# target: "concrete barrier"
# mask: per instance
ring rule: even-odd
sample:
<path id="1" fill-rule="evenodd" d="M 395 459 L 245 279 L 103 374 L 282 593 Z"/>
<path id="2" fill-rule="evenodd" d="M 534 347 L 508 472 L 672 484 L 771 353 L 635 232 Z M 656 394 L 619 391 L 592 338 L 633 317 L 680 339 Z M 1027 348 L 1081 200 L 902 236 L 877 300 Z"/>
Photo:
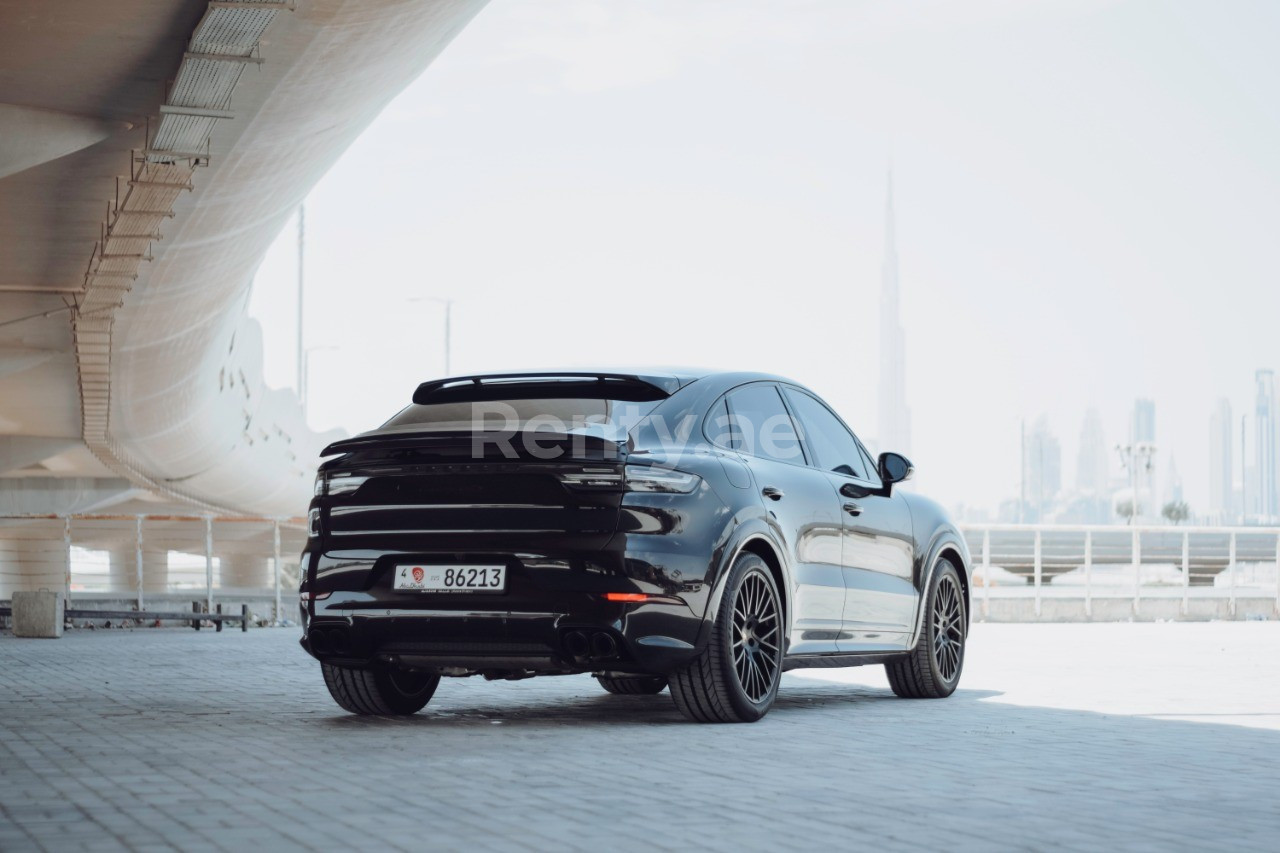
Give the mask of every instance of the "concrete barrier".
<path id="1" fill-rule="evenodd" d="M 13 632 L 15 636 L 39 638 L 60 638 L 63 632 L 64 616 L 64 598 L 62 593 L 45 590 L 36 591 L 17 591 L 13 593 L 12 602 Z"/>

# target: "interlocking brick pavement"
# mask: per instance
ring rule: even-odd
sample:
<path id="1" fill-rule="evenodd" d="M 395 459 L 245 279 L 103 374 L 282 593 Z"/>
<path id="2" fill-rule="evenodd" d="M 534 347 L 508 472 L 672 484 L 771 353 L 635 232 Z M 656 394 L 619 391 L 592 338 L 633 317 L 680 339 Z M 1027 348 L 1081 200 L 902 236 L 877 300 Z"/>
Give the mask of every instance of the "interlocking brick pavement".
<path id="1" fill-rule="evenodd" d="M 702 848 L 711 850 L 855 848 L 874 849 L 1276 849 L 1280 818 L 1280 623 L 976 625 L 962 688 L 948 701 L 908 701 L 891 696 L 880 667 L 787 675 L 776 709 L 758 725 L 709 726 L 684 723 L 667 697 L 608 696 L 587 676 L 511 682 L 445 679 L 428 709 L 408 720 L 361 719 L 342 713 L 326 694 L 316 665 L 297 648 L 294 629 L 195 633 L 177 629 L 71 632 L 61 640 L 24 640 L 0 633 L 0 850 L 420 848 L 472 850 Z"/>

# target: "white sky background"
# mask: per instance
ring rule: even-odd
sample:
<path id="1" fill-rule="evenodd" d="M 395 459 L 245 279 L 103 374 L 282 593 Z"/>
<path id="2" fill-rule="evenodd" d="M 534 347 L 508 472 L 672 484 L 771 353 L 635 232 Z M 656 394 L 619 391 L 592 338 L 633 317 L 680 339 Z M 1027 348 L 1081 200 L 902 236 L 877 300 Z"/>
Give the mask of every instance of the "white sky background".
<path id="1" fill-rule="evenodd" d="M 1194 511 L 1207 508 L 1209 409 L 1218 395 L 1251 410 L 1254 368 L 1280 365 L 1280 58 L 1280 4 L 1269 2 L 847 2 L 494 0 L 421 78 L 396 99 L 316 188 L 307 203 L 307 346 L 339 346 L 312 354 L 311 424 L 369 429 L 406 404 L 416 382 L 442 374 L 442 308 L 409 295 L 454 297 L 454 373 L 529 367 L 637 363 L 761 369 L 798 379 L 824 395 L 861 434 L 874 439 L 885 172 L 894 163 L 909 400 L 919 487 L 950 505 L 991 506 L 1018 491 L 1018 420 L 1046 413 L 1063 445 L 1064 483 L 1074 484 L 1076 447 L 1085 408 L 1100 407 L 1110 444 L 1122 438 L 1134 396 L 1155 398 L 1162 473 L 1172 450 Z M 259 271 L 250 310 L 266 325 L 267 379 L 274 386 L 294 385 L 295 232 L 289 227 Z"/>

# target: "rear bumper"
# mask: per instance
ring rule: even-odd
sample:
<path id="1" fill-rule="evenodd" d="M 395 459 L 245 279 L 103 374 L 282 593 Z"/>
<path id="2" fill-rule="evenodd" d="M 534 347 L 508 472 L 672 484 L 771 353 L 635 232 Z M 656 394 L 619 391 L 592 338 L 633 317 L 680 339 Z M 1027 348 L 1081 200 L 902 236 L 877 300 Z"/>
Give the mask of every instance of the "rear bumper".
<path id="1" fill-rule="evenodd" d="M 562 597 L 555 607 L 533 607 L 494 596 L 487 603 L 444 609 L 443 596 L 425 597 L 406 603 L 402 594 L 378 596 L 369 593 L 335 592 L 326 599 L 310 603 L 311 614 L 304 612 L 303 649 L 321 661 L 352 666 L 391 664 L 422 668 L 495 674 L 532 673 L 544 674 L 601 671 L 666 673 L 687 663 L 696 652 L 701 621 L 682 600 L 674 598 L 639 604 L 606 602 L 602 596 L 585 593 Z"/>

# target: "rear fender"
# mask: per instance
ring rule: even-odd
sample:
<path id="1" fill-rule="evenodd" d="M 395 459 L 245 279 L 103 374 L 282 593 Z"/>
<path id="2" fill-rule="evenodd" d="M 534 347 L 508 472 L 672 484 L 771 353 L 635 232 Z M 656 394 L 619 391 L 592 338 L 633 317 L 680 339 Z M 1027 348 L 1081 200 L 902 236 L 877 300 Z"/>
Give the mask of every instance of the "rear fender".
<path id="1" fill-rule="evenodd" d="M 921 586 L 918 592 L 917 611 L 914 628 L 908 644 L 908 648 L 915 648 L 923 630 L 926 600 L 933 577 L 944 551 L 950 550 L 960 555 L 959 564 L 954 567 L 961 575 L 966 590 L 971 590 L 971 559 L 965 538 L 952 526 L 946 523 L 935 531 L 925 551 L 925 558 L 921 564 L 926 567 L 921 576 Z M 971 622 L 971 609 L 970 602 L 966 602 L 966 620 Z"/>
<path id="2" fill-rule="evenodd" d="M 720 607 L 732 566 L 748 545 L 754 542 L 761 542 L 771 550 L 777 560 L 782 579 L 779 590 L 786 615 L 784 630 L 784 645 L 789 640 L 792 617 L 791 569 L 785 548 L 780 545 L 773 528 L 762 518 L 757 517 L 744 520 L 738 524 L 723 546 L 713 557 L 715 569 L 708 579 L 710 592 L 704 617 L 697 644 L 699 649 L 704 647 L 710 636 L 710 631 Z"/>

